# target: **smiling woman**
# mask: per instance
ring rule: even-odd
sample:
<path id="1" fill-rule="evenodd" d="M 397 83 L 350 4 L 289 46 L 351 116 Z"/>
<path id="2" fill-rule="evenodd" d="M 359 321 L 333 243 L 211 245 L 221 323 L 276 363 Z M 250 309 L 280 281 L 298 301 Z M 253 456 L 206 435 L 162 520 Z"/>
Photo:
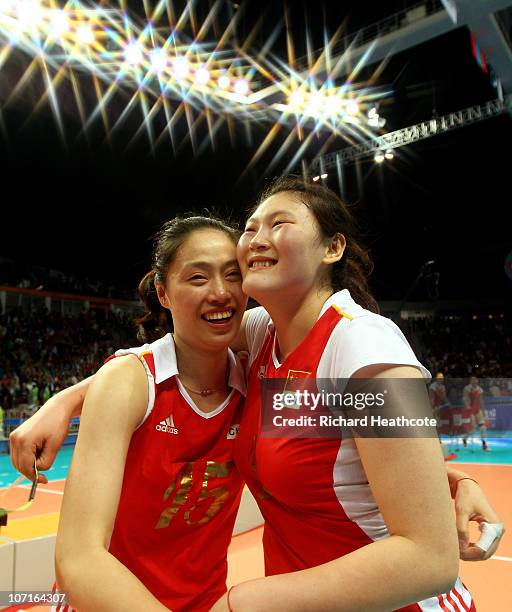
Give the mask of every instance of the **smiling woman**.
<path id="1" fill-rule="evenodd" d="M 450 504 L 450 492 L 438 441 L 432 438 L 402 438 L 354 437 L 341 427 L 337 435 L 322 432 L 316 421 L 294 423 L 298 428 L 287 434 L 276 421 L 269 435 L 272 410 L 266 410 L 259 383 L 262 377 L 276 389 L 290 389 L 291 379 L 308 378 L 313 388 L 354 378 L 385 378 L 386 388 L 393 389 L 394 379 L 429 377 L 398 328 L 376 312 L 376 304 L 368 290 L 369 256 L 357 242 L 348 206 L 329 189 L 293 177 L 277 179 L 264 194 L 251 214 L 237 248 L 245 292 L 263 306 L 247 313 L 244 328 L 251 361 L 247 396 L 235 451 L 236 464 L 257 501 L 265 521 L 263 539 L 266 578 L 238 584 L 214 606 L 214 612 L 280 610 L 365 611 L 474 610 L 470 594 L 457 577 L 457 535 Z M 279 414 L 296 419 L 295 405 Z"/>
<path id="2" fill-rule="evenodd" d="M 218 220 L 198 216 L 167 222 L 156 236 L 152 269 L 138 287 L 147 310 L 140 320 L 141 338 L 152 343 L 121 351 L 97 373 L 85 400 L 77 444 L 65 491 L 56 548 L 56 568 L 59 587 L 67 593 L 71 604 L 82 612 L 126 609 L 206 611 L 224 593 L 227 568 L 226 556 L 241 493 L 241 480 L 233 461 L 234 430 L 239 422 L 245 383 L 241 364 L 228 348 L 236 336 L 246 304 L 235 249 L 238 233 Z"/>
<path id="3" fill-rule="evenodd" d="M 251 273 L 262 267 L 271 267 L 279 262 L 273 282 L 282 290 L 301 282 L 303 287 L 314 278 L 317 283 L 321 268 L 318 257 L 329 243 L 340 252 L 340 257 L 334 258 L 321 274 L 320 286 L 330 292 L 348 289 L 359 304 L 372 311 L 378 311 L 377 303 L 368 289 L 368 278 L 373 268 L 369 253 L 358 243 L 356 222 L 348 206 L 342 205 L 335 193 L 320 186 L 308 185 L 294 176 L 285 176 L 275 181 L 262 193 L 259 204 L 252 209 L 239 243 L 237 251 L 241 269 L 244 275 L 244 292 L 260 301 L 255 294 L 262 291 L 260 283 L 264 282 L 262 278 L 257 279 Z M 276 276 L 285 269 L 287 280 Z M 270 279 L 262 293 L 272 287 Z"/>

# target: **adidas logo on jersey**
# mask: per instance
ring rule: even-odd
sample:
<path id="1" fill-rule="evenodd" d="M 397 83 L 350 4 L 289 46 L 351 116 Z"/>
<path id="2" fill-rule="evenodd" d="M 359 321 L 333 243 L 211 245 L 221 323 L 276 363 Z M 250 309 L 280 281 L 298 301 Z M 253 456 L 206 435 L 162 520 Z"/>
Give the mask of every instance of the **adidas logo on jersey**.
<path id="1" fill-rule="evenodd" d="M 179 430 L 175 427 L 172 414 L 171 416 L 162 421 L 158 425 L 154 426 L 157 431 L 165 432 L 171 434 L 178 434 Z"/>

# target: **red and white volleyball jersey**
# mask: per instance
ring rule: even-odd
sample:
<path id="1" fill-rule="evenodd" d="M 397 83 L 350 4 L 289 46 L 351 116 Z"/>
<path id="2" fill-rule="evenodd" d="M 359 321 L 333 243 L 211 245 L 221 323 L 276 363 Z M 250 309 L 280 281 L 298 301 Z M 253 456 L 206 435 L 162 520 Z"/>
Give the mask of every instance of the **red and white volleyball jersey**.
<path id="1" fill-rule="evenodd" d="M 482 388 L 478 385 L 469 384 L 464 387 L 463 392 L 463 397 L 465 403 L 471 411 L 472 414 L 476 414 L 482 410 L 483 406 L 483 398 L 484 392 Z"/>
<path id="2" fill-rule="evenodd" d="M 446 405 L 447 401 L 446 393 L 446 389 L 445 384 L 436 379 L 429 387 L 429 393 L 433 407 L 438 408 L 441 406 Z"/>
<path id="3" fill-rule="evenodd" d="M 161 603 L 174 611 L 206 612 L 226 592 L 227 554 L 242 490 L 242 480 L 234 464 L 234 442 L 238 431 L 245 390 L 245 374 L 236 356 L 229 351 L 230 371 L 228 384 L 233 389 L 227 399 L 213 411 L 206 413 L 201 411 L 179 381 L 173 337 L 169 334 L 152 344 L 116 352 L 116 356 L 136 354 L 145 366 L 149 385 L 149 403 L 143 422 L 133 434 L 127 455 L 122 488 L 109 551 L 135 575 Z"/>
<path id="4" fill-rule="evenodd" d="M 268 314 L 262 308 L 251 311 L 246 330 L 252 358 L 246 402 L 235 452 L 238 467 L 256 499 L 265 520 L 263 537 L 266 575 L 271 575 L 299 570 L 323 564 L 389 535 L 386 525 L 373 496 L 353 438 L 261 438 L 261 393 L 258 377 L 291 379 L 298 373 L 319 379 L 350 378 L 356 371 L 371 364 L 387 363 L 415 366 L 428 378 L 430 374 L 418 361 L 402 333 L 390 320 L 365 310 L 353 301 L 348 291 L 344 290 L 332 296 L 325 304 L 317 322 L 300 345 L 280 364 L 275 349 L 275 333 Z M 459 580 L 450 593 L 408 606 L 402 610 L 471 610 L 472 601 L 469 593 Z"/>

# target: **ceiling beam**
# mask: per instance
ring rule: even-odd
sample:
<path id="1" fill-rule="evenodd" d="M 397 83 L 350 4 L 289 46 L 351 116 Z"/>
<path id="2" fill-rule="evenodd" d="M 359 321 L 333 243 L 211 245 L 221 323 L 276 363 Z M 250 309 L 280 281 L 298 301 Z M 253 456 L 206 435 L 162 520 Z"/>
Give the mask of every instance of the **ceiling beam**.
<path id="1" fill-rule="evenodd" d="M 332 51 L 329 64 L 336 67 L 334 78 L 339 78 L 348 74 L 356 63 L 365 56 L 365 65 L 372 65 L 384 59 L 453 30 L 467 25 L 475 34 L 490 63 L 502 82 L 506 91 L 512 91 L 512 55 L 507 41 L 504 37 L 495 18 L 494 13 L 512 6 L 512 0 L 457 0 L 457 20 L 455 24 L 440 3 L 434 5 L 426 0 L 423 5 L 416 5 L 413 10 L 407 9 L 362 29 L 359 33 L 347 36 L 336 44 Z M 315 75 L 326 74 L 325 62 L 315 70 Z M 305 79 L 310 72 L 303 70 L 300 75 Z"/>

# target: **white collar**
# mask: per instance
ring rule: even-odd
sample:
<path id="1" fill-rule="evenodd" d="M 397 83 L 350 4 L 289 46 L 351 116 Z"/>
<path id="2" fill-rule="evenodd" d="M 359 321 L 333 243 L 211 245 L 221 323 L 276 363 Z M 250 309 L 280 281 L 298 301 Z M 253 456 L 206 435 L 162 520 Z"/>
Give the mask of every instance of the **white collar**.
<path id="1" fill-rule="evenodd" d="M 177 364 L 177 360 L 174 340 L 170 332 L 163 337 L 152 343 L 150 346 L 154 359 L 155 367 L 155 383 L 158 384 L 174 376 L 179 375 Z M 246 384 L 243 366 L 237 356 L 228 348 L 229 373 L 228 382 L 228 386 L 239 391 L 242 395 L 246 395 Z"/>
<path id="2" fill-rule="evenodd" d="M 346 310 L 348 306 L 354 304 L 354 302 L 351 296 L 349 291 L 346 289 L 344 289 L 335 293 L 328 298 L 324 304 L 321 310 L 318 318 L 320 318 L 327 310 L 331 306 L 335 305 L 342 310 Z"/>

